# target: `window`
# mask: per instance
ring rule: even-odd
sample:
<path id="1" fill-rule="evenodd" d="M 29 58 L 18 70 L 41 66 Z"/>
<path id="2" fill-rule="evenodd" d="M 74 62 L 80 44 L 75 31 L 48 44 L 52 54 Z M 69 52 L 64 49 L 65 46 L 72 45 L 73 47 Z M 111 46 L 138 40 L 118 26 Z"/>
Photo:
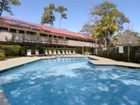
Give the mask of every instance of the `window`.
<path id="1" fill-rule="evenodd" d="M 32 35 L 36 35 L 36 32 L 27 31 L 26 34 Z"/>
<path id="2" fill-rule="evenodd" d="M 54 38 L 57 38 L 57 36 L 54 36 Z"/>
<path id="3" fill-rule="evenodd" d="M 21 34 L 25 34 L 25 31 L 21 30 L 19 30 L 20 35 Z"/>
<path id="4" fill-rule="evenodd" d="M 50 38 L 52 38 L 52 35 L 49 35 Z"/>
<path id="5" fill-rule="evenodd" d="M 16 33 L 16 29 L 10 29 L 10 32 L 15 33 Z"/>
<path id="6" fill-rule="evenodd" d="M 44 36 L 47 37 L 48 35 L 49 34 L 40 33 L 40 36 Z"/>
<path id="7" fill-rule="evenodd" d="M 0 27 L 0 31 L 3 32 L 1 31 L 6 31 L 7 33 L 8 29 L 9 28 Z"/>
<path id="8" fill-rule="evenodd" d="M 59 39 L 64 39 L 64 37 L 58 36 Z"/>

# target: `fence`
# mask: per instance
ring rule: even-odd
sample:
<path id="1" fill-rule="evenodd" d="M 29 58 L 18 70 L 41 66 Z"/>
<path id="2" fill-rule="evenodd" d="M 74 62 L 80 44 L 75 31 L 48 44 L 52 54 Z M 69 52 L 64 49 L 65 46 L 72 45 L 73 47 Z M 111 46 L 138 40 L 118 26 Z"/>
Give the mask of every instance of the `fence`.
<path id="1" fill-rule="evenodd" d="M 140 63 L 140 46 L 129 46 L 129 50 L 127 45 L 126 47 L 125 45 L 124 49 L 124 53 L 119 53 L 119 48 L 117 47 L 108 47 L 107 50 L 103 50 L 102 48 L 98 48 L 97 50 L 97 54 L 95 55 L 100 56 L 113 59 L 116 60 L 123 61 L 127 61 L 131 62 Z"/>

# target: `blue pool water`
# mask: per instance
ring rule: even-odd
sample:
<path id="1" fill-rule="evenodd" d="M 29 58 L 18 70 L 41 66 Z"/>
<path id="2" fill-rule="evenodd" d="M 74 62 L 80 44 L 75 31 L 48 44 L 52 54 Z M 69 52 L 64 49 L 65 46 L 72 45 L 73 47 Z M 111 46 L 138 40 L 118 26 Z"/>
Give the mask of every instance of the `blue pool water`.
<path id="1" fill-rule="evenodd" d="M 140 105 L 140 69 L 135 69 L 127 68 L 112 66 L 95 66 L 88 63 L 89 58 L 55 58 L 57 59 L 42 60 L 12 69 L 12 70 L 2 73 L 0 73 L 0 86 L 4 91 L 5 96 L 7 97 L 11 105 Z"/>

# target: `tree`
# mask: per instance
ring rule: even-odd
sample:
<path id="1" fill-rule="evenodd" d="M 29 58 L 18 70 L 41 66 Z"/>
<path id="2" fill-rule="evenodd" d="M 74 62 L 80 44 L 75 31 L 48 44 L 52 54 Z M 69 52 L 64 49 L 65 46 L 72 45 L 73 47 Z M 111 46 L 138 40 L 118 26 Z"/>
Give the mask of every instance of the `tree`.
<path id="1" fill-rule="evenodd" d="M 98 38 L 103 41 L 104 40 L 109 40 L 107 41 L 111 40 L 112 34 L 120 29 L 119 28 L 119 27 L 115 20 L 115 16 L 114 18 L 107 16 L 103 16 L 102 18 L 97 21 L 95 26 L 93 30 L 94 34 L 94 37 Z M 107 45 L 107 42 L 106 43 Z"/>
<path id="2" fill-rule="evenodd" d="M 67 11 L 67 10 L 68 9 L 63 6 L 58 6 L 56 9 L 56 11 L 60 13 L 61 15 L 60 21 L 59 28 L 61 28 L 61 25 L 62 19 L 67 19 L 67 14 L 64 12 Z"/>
<path id="3" fill-rule="evenodd" d="M 122 30 L 123 29 L 123 25 L 124 23 L 128 23 L 129 21 L 130 20 L 126 17 L 125 16 L 124 14 L 117 9 L 116 5 L 107 1 L 104 2 L 97 6 L 94 9 L 93 8 L 91 12 L 92 16 L 98 18 L 96 22 L 95 21 L 95 26 L 93 30 L 93 37 L 101 38 L 102 40 L 104 37 L 105 41 L 111 38 L 113 35 L 115 33 Z"/>
<path id="4" fill-rule="evenodd" d="M 139 34 L 140 33 L 129 30 L 125 30 L 124 32 L 120 33 L 117 35 L 113 37 L 113 44 L 116 45 L 126 45 L 131 44 L 132 45 L 136 45 L 140 44 L 139 39 Z"/>
<path id="5" fill-rule="evenodd" d="M 16 5 L 16 6 L 20 5 L 20 4 L 19 0 L 1 0 L 0 3 L 0 17 L 2 15 L 3 11 L 5 11 L 11 14 L 12 15 L 13 14 L 10 6 L 12 5 Z"/>
<path id="6" fill-rule="evenodd" d="M 80 31 L 81 34 L 82 32 L 82 34 L 91 36 L 93 32 L 94 25 L 89 23 L 86 23 Z"/>
<path id="7" fill-rule="evenodd" d="M 44 8 L 44 12 L 42 17 L 41 18 L 41 23 L 44 24 L 50 24 L 52 27 L 55 20 L 54 11 L 55 13 L 55 5 L 53 4 L 49 4 L 49 6 Z"/>

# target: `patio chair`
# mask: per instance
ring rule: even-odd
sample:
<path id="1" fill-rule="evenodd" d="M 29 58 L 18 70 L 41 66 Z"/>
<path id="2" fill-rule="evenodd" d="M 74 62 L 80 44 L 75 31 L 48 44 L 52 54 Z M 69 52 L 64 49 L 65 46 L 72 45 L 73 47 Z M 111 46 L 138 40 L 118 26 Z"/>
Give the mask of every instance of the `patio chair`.
<path id="1" fill-rule="evenodd" d="M 56 55 L 57 54 L 55 49 L 54 51 L 53 49 L 53 54 Z"/>
<path id="2" fill-rule="evenodd" d="M 36 49 L 35 51 L 35 55 L 38 56 L 39 54 L 39 50 Z"/>
<path id="3" fill-rule="evenodd" d="M 58 55 L 62 55 L 61 54 L 60 50 L 57 50 Z"/>
<path id="4" fill-rule="evenodd" d="M 31 55 L 31 50 L 29 48 L 27 51 L 27 56 L 31 56 L 32 54 Z"/>
<path id="5" fill-rule="evenodd" d="M 70 49 L 69 52 L 70 56 L 72 54 Z"/>
<path id="6" fill-rule="evenodd" d="M 89 55 L 90 54 L 89 51 L 85 51 L 85 55 Z"/>
<path id="7" fill-rule="evenodd" d="M 65 55 L 65 51 L 63 50 L 62 49 L 62 54 Z"/>
<path id="8" fill-rule="evenodd" d="M 66 52 L 67 56 L 69 54 L 67 49 Z"/>
<path id="9" fill-rule="evenodd" d="M 72 54 L 74 54 L 75 56 L 76 53 L 74 49 Z"/>
<path id="10" fill-rule="evenodd" d="M 48 55 L 48 51 L 46 49 L 45 51 L 45 55 Z"/>
<path id="11" fill-rule="evenodd" d="M 49 55 L 53 55 L 52 50 L 49 50 L 48 54 L 49 52 Z"/>

